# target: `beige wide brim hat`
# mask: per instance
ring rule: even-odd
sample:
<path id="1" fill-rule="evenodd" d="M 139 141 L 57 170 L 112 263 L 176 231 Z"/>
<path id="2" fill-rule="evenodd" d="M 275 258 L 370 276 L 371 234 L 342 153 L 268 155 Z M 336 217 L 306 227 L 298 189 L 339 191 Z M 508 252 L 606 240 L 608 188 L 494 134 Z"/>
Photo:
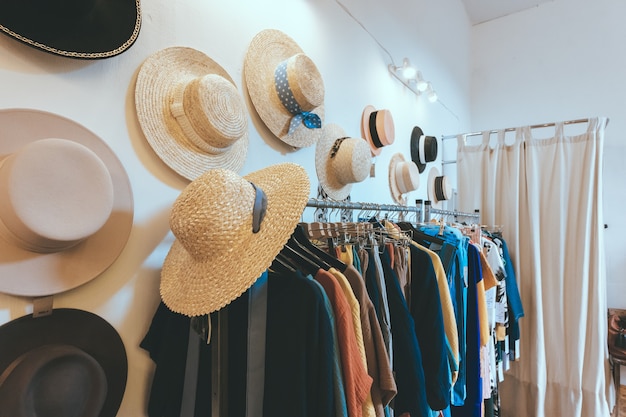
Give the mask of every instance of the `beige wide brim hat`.
<path id="1" fill-rule="evenodd" d="M 309 177 L 302 166 L 292 163 L 283 163 L 270 166 L 242 177 L 230 170 L 218 169 L 209 170 L 188 185 L 174 203 L 170 217 L 170 226 L 176 238 L 164 261 L 161 274 L 160 291 L 163 302 L 172 311 L 189 316 L 200 316 L 219 310 L 244 293 L 267 269 L 291 236 L 306 206 L 310 189 Z M 253 184 L 266 195 L 266 209 L 257 232 L 253 231 L 253 210 L 257 196 Z"/>
<path id="2" fill-rule="evenodd" d="M 249 136 L 247 124 L 247 114 L 242 96 L 236 92 L 236 85 L 228 73 L 219 64 L 202 52 L 188 47 L 171 47 L 160 50 L 149 56 L 140 67 L 137 77 L 135 89 L 135 106 L 139 123 L 148 143 L 163 162 L 180 175 L 189 180 L 193 180 L 208 169 L 223 168 L 238 172 L 244 165 L 249 144 Z M 240 137 L 234 137 L 229 145 L 218 149 L 201 149 L 199 145 L 210 146 L 206 139 L 198 138 L 199 146 L 183 129 L 170 109 L 173 99 L 179 88 L 193 81 L 212 73 L 233 84 L 231 91 L 219 91 L 216 97 L 206 95 L 200 99 L 210 99 L 212 102 L 195 105 L 193 110 L 198 111 L 205 106 L 211 111 L 213 123 L 219 123 L 219 127 L 206 127 L 208 137 L 214 137 L 216 129 L 232 129 Z M 207 125 L 200 119 L 197 123 Z"/>
<path id="3" fill-rule="evenodd" d="M 348 137 L 342 126 L 332 123 L 322 127 L 323 135 L 316 145 L 315 156 L 315 168 L 320 185 L 329 197 L 335 200 L 342 200 L 348 197 L 352 189 L 353 184 L 364 181 L 369 174 L 372 161 L 368 144 L 361 138 Z M 333 157 L 331 154 L 338 139 L 343 139 L 340 143 Z"/>
<path id="4" fill-rule="evenodd" d="M 442 201 L 448 200 L 451 195 L 451 185 L 448 178 L 445 176 L 440 175 L 439 171 L 436 167 L 432 167 L 429 171 L 428 182 L 428 197 L 431 202 L 431 208 L 442 209 Z M 441 189 L 439 190 L 436 189 L 438 180 L 441 182 Z"/>
<path id="5" fill-rule="evenodd" d="M 50 295 L 73 289 L 95 278 L 107 269 L 119 256 L 126 244 L 133 224 L 133 198 L 130 183 L 123 165 L 106 143 L 87 128 L 65 117 L 42 111 L 27 109 L 0 109 L 0 159 L 4 161 L 25 147 L 45 139 L 56 138 L 81 145 L 80 148 L 88 148 L 100 161 L 110 177 L 111 192 L 107 200 L 111 209 L 100 228 L 71 247 L 46 253 L 37 252 L 27 249 L 27 245 L 16 244 L 16 240 L 8 239 L 6 234 L 0 234 L 0 292 L 23 296 L 41 296 Z M 57 231 L 63 227 L 55 222 L 52 209 L 39 206 L 33 207 L 21 207 L 22 213 L 37 221 L 47 221 Z M 14 192 L 8 187 L 2 191 L 5 196 L 0 203 L 3 212 L 10 212 L 8 196 Z M 27 172 L 31 182 L 37 182 L 37 171 L 35 166 L 32 171 Z M 32 201 L 46 200 L 46 196 L 33 196 Z M 81 213 L 77 213 L 74 223 L 81 224 Z M 2 180 L 15 183 L 15 177 Z M 89 217 L 89 213 L 83 213 L 84 217 Z"/>
<path id="6" fill-rule="evenodd" d="M 289 133 L 290 122 L 293 116 L 284 106 L 276 93 L 274 72 L 279 63 L 304 53 L 298 44 L 290 37 L 281 31 L 273 29 L 267 29 L 257 33 L 250 43 L 245 56 L 244 65 L 244 73 L 247 89 L 252 103 L 261 120 L 276 137 L 287 144 L 297 148 L 307 147 L 316 143 L 321 136 L 321 128 L 308 128 L 301 124 L 291 133 Z M 317 102 L 312 110 L 308 110 L 318 115 L 323 125 L 324 115 L 324 88 L 323 81 L 319 72 L 311 60 L 307 59 L 307 65 L 297 69 L 309 72 L 301 75 L 301 85 L 296 86 L 304 96 L 299 98 Z"/>
<path id="7" fill-rule="evenodd" d="M 393 200 L 398 204 L 403 205 L 407 205 L 407 194 L 418 189 L 420 184 L 420 179 L 418 167 L 413 161 L 406 161 L 403 154 L 397 153 L 392 156 L 389 165 L 388 176 L 391 195 Z"/>

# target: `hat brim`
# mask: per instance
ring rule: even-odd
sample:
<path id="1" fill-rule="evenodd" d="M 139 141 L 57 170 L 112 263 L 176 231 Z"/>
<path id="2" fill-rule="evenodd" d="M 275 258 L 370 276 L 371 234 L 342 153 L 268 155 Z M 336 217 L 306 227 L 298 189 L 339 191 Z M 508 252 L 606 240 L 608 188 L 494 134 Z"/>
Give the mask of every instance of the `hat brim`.
<path id="1" fill-rule="evenodd" d="M 411 136 L 410 144 L 411 160 L 417 165 L 419 173 L 423 173 L 426 167 L 426 164 L 421 162 L 419 154 L 419 149 L 420 143 L 419 145 L 420 138 L 424 135 L 423 131 L 419 126 L 415 126 L 412 131 Z"/>
<path id="2" fill-rule="evenodd" d="M 208 74 L 216 74 L 235 84 L 229 74 L 216 62 L 200 51 L 186 47 L 171 47 L 156 52 L 146 59 L 138 72 L 135 89 L 135 104 L 138 120 L 147 141 L 161 160 L 178 174 L 189 180 L 193 180 L 209 169 L 216 168 L 230 169 L 237 172 L 243 167 L 247 154 L 249 139 L 248 130 L 224 152 L 216 155 L 203 152 L 186 139 L 182 130 L 169 110 L 171 96 L 176 86 L 180 84 Z"/>
<path id="3" fill-rule="evenodd" d="M 74 141 L 91 149 L 103 162 L 107 168 L 113 183 L 113 207 L 110 217 L 99 230 L 72 248 L 63 251 L 51 253 L 35 253 L 0 239 L 0 292 L 24 296 L 37 296 L 50 295 L 73 289 L 95 278 L 107 269 L 118 257 L 127 243 L 133 223 L 133 197 L 130 183 L 123 165 L 108 145 L 92 132 L 83 126 L 71 120 L 58 115 L 42 111 L 26 109 L 0 109 L 0 124 L 3 128 L 0 132 L 0 158 L 15 152 L 25 145 L 38 140 L 48 138 L 60 138 Z"/>
<path id="4" fill-rule="evenodd" d="M 388 175 L 389 181 L 389 185 L 392 198 L 397 204 L 402 205 L 407 205 L 407 199 L 402 193 L 398 187 L 395 174 L 396 168 L 398 163 L 405 162 L 404 156 L 400 153 L 395 153 L 392 157 L 389 164 Z"/>
<path id="5" fill-rule="evenodd" d="M 173 243 L 163 263 L 160 286 L 161 298 L 170 310 L 189 316 L 199 316 L 219 310 L 237 298 L 253 284 L 270 265 L 291 236 L 306 206 L 310 189 L 310 183 L 306 172 L 301 166 L 291 163 L 282 163 L 259 170 L 242 177 L 262 189 L 267 198 L 267 209 L 258 233 L 250 233 L 250 237 L 242 238 L 228 255 L 208 261 L 199 261 L 190 254 L 177 239 Z"/>
<path id="6" fill-rule="evenodd" d="M 53 10 L 39 7 L 38 3 L 17 0 L 0 1 L 0 32 L 30 46 L 52 54 L 79 59 L 100 59 L 112 57 L 125 51 L 135 42 L 139 34 L 141 23 L 140 0 L 112 0 L 104 2 L 94 2 L 96 9 L 74 19 L 69 18 L 61 6 Z"/>
<path id="7" fill-rule="evenodd" d="M 23 316 L 0 326 L 0 375 L 20 356 L 32 350 L 50 345 L 67 345 L 75 347 L 86 353 L 98 362 L 106 375 L 107 387 L 107 394 L 99 417 L 115 417 L 121 403 L 126 386 L 128 370 L 128 365 L 125 347 L 118 332 L 104 319 L 93 313 L 77 309 L 60 308 L 54 309 L 50 315 L 35 318 L 31 315 Z M 0 409 L 5 409 L 1 402 Z"/>
<path id="8" fill-rule="evenodd" d="M 336 124 L 328 124 L 322 127 L 323 135 L 316 144 L 315 155 L 315 167 L 319 183 L 329 197 L 335 200 L 343 200 L 349 196 L 352 188 L 352 183 L 344 184 L 338 182 L 332 174 L 329 155 L 332 147 L 337 139 L 347 136 L 343 128 Z"/>
<path id="9" fill-rule="evenodd" d="M 362 113 L 361 120 L 361 135 L 368 143 L 370 147 L 373 156 L 378 156 L 382 151 L 382 147 L 376 147 L 372 139 L 370 130 L 369 125 L 369 121 L 370 115 L 377 109 L 371 105 L 367 105 L 364 109 Z"/>
<path id="10" fill-rule="evenodd" d="M 289 134 L 289 126 L 293 115 L 284 107 L 275 91 L 274 71 L 279 63 L 303 51 L 293 39 L 279 30 L 267 29 L 258 33 L 250 43 L 244 59 L 244 74 L 247 90 L 252 103 L 259 117 L 270 131 L 279 139 L 289 145 L 299 148 L 307 147 L 316 143 L 322 134 L 320 129 L 311 129 L 301 125 Z M 324 116 L 324 103 L 310 111 L 320 116 L 323 126 Z"/>

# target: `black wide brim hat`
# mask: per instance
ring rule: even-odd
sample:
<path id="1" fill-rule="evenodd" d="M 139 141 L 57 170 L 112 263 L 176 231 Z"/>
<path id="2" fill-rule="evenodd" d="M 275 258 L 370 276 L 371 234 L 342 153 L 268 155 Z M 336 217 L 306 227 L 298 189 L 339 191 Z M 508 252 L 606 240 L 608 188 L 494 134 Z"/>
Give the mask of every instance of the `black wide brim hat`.
<path id="1" fill-rule="evenodd" d="M 5 34 L 31 46 L 53 54 L 80 59 L 99 59 L 111 57 L 123 52 L 133 44 L 138 36 L 141 24 L 140 1 L 136 0 L 3 0 L 0 4 L 0 30 Z"/>
<path id="2" fill-rule="evenodd" d="M 116 417 L 126 387 L 128 366 L 125 348 L 117 331 L 104 319 L 93 313 L 77 309 L 60 308 L 45 316 L 35 317 L 31 315 L 23 316 L 0 326 L 0 410 L 14 417 L 31 416 L 23 411 L 47 408 L 46 404 L 55 404 L 54 410 L 48 410 L 46 415 L 61 415 L 71 410 L 74 416 L 78 411 L 82 415 L 96 415 L 100 417 Z"/>
<path id="3" fill-rule="evenodd" d="M 411 159 L 417 165 L 419 173 L 424 173 L 427 163 L 436 160 L 438 152 L 437 139 L 433 136 L 427 136 L 419 126 L 415 126 L 412 131 L 410 143 Z M 420 146 L 423 154 L 423 158 L 420 158 Z"/>

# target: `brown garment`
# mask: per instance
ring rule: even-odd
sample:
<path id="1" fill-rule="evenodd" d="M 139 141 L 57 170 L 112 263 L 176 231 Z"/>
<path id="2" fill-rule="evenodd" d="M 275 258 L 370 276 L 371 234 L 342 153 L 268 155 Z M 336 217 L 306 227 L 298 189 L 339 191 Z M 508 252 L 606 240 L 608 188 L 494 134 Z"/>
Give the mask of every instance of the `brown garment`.
<path id="1" fill-rule="evenodd" d="M 397 388 L 391 367 L 380 327 L 373 304 L 368 294 L 363 277 L 354 266 L 350 265 L 344 272 L 344 274 L 351 286 L 355 296 L 359 302 L 360 310 L 361 325 L 366 356 L 368 373 L 372 377 L 373 381 L 371 389 L 371 396 L 376 412 L 376 416 L 380 417 L 384 416 L 383 406 L 387 406 L 397 393 Z"/>

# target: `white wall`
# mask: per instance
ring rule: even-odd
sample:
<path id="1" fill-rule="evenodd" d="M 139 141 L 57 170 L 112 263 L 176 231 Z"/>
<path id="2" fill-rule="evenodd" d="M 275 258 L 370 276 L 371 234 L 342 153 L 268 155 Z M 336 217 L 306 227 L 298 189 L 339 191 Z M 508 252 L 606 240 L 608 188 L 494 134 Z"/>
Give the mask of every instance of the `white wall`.
<path id="1" fill-rule="evenodd" d="M 626 308 L 626 281 L 624 274 L 626 259 L 624 255 L 626 223 L 623 208 L 626 201 L 626 188 L 623 184 L 626 172 L 626 143 L 623 139 L 626 123 L 624 112 L 626 101 L 626 56 L 623 52 L 626 33 L 623 17 L 626 13 L 626 3 L 615 0 L 586 1 L 582 0 L 555 0 L 535 8 L 472 27 L 471 116 L 472 131 L 509 127 L 606 115 L 611 120 L 606 131 L 604 155 L 604 220 L 608 227 L 604 230 L 606 246 L 608 307 Z"/>
<path id="2" fill-rule="evenodd" d="M 159 300 L 158 290 L 160 267 L 173 239 L 167 224 L 170 206 L 187 182 L 178 176 L 156 157 L 143 136 L 134 112 L 134 83 L 138 68 L 150 54 L 168 46 L 189 46 L 203 51 L 223 66 L 238 84 L 242 92 L 242 65 L 247 45 L 254 35 L 264 28 L 280 29 L 291 36 L 318 65 L 325 82 L 326 123 L 339 123 L 349 135 L 358 136 L 361 111 L 368 104 L 391 110 L 395 121 L 396 141 L 376 159 L 377 176 L 353 187 L 352 201 L 392 203 L 387 180 L 387 166 L 392 153 L 401 152 L 410 159 L 409 136 L 414 125 L 420 125 L 427 134 L 438 136 L 445 133 L 463 131 L 469 128 L 469 76 L 470 28 L 460 1 L 391 0 L 386 2 L 370 0 L 345 0 L 346 7 L 388 51 L 397 64 L 406 56 L 420 66 L 426 78 L 432 81 L 444 105 L 417 98 L 387 73 L 389 57 L 367 32 L 333 0 L 279 0 L 222 2 L 215 0 L 143 0 L 143 24 L 136 44 L 119 56 L 99 61 L 80 61 L 52 55 L 33 49 L 5 36 L 0 36 L 0 108 L 34 108 L 57 113 L 84 125 L 108 143 L 125 166 L 133 189 L 135 208 L 134 223 L 128 244 L 119 258 L 105 273 L 80 288 L 54 296 L 54 307 L 80 308 L 100 314 L 118 330 L 126 346 L 129 364 L 127 389 L 118 416 L 129 417 L 143 416 L 154 365 L 138 346 L 146 331 Z M 267 132 L 252 109 L 250 113 L 250 149 L 241 175 L 278 162 L 291 161 L 304 165 L 311 179 L 311 197 L 316 196 L 317 180 L 314 165 L 314 147 L 291 152 Z M 31 300 L 0 293 L 0 324 L 31 312 Z M 426 198 L 426 172 L 420 188 L 411 198 Z"/>

